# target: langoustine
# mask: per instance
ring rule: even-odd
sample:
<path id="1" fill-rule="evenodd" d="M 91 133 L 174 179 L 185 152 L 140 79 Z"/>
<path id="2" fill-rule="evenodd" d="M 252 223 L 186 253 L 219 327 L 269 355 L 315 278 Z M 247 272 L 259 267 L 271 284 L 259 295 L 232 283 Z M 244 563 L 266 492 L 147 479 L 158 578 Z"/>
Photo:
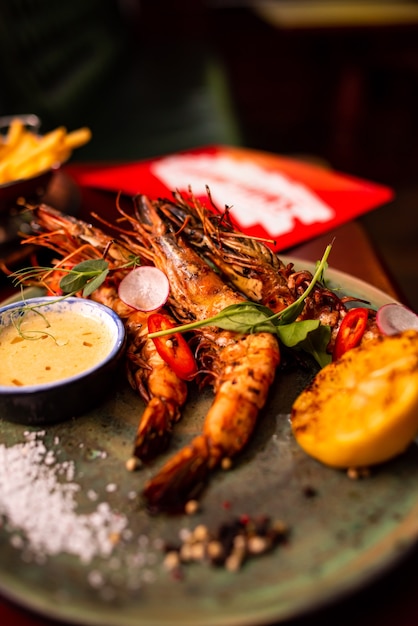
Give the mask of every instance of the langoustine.
<path id="1" fill-rule="evenodd" d="M 102 285 L 92 293 L 91 298 L 110 307 L 123 319 L 127 333 L 126 363 L 128 380 L 134 390 L 138 392 L 145 402 L 146 406 L 138 425 L 133 448 L 133 456 L 144 463 L 150 461 L 167 448 L 170 441 L 174 424 L 181 418 L 181 410 L 187 399 L 187 384 L 174 373 L 170 367 L 159 355 L 153 342 L 148 337 L 147 321 L 149 313 L 138 311 L 125 304 L 118 296 L 118 284 L 130 269 L 135 253 L 123 243 L 105 234 L 102 230 L 73 217 L 64 215 L 52 208 L 42 204 L 33 210 L 33 225 L 36 235 L 25 238 L 24 243 L 30 243 L 49 248 L 61 257 L 54 262 L 54 268 L 44 272 L 41 282 L 52 293 L 59 294 L 59 282 L 66 272 L 82 261 L 90 259 L 106 258 L 112 270 Z"/>
<path id="2" fill-rule="evenodd" d="M 266 332 L 246 334 L 223 330 L 212 325 L 195 330 L 198 343 L 196 353 L 202 367 L 211 371 L 210 381 L 214 391 L 214 399 L 204 421 L 202 433 L 194 438 L 191 443 L 175 454 L 145 486 L 143 495 L 151 511 L 182 509 L 188 501 L 196 497 L 206 483 L 210 472 L 224 460 L 228 460 L 240 452 L 248 442 L 255 427 L 260 411 L 264 406 L 280 360 L 278 341 L 273 334 Z M 180 321 L 202 320 L 219 312 L 227 306 L 245 301 L 244 297 L 225 283 L 222 279 L 182 238 L 175 235 L 170 224 L 166 224 L 152 202 L 144 196 L 139 196 L 135 199 L 136 205 L 136 218 L 126 216 L 135 232 L 130 235 L 125 234 L 124 239 L 129 248 L 131 237 L 137 237 L 152 255 L 154 264 L 165 272 L 170 282 L 169 304 Z"/>

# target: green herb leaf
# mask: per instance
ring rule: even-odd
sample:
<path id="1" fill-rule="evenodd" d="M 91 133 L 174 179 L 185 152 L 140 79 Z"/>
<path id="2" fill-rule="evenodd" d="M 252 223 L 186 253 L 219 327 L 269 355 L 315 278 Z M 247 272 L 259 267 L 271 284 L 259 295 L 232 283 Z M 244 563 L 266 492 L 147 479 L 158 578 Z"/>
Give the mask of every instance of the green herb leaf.
<path id="1" fill-rule="evenodd" d="M 277 328 L 277 333 L 281 342 L 288 347 L 302 350 L 312 355 L 320 366 L 322 367 L 331 362 L 331 356 L 327 351 L 327 349 L 331 335 L 331 330 L 329 326 L 321 325 L 319 320 L 304 320 L 286 325 L 279 325 Z"/>
<path id="2" fill-rule="evenodd" d="M 92 274 L 100 272 L 104 269 L 108 268 L 109 264 L 106 260 L 102 258 L 92 259 L 81 262 L 73 267 L 71 271 L 75 271 L 86 274 Z"/>
<path id="3" fill-rule="evenodd" d="M 109 272 L 109 269 L 105 269 L 98 275 L 87 283 L 83 290 L 83 297 L 87 297 L 91 295 L 95 290 L 101 286 Z"/>
<path id="4" fill-rule="evenodd" d="M 303 298 L 300 298 L 291 305 L 290 305 L 279 314 L 280 315 L 278 323 L 280 325 L 285 325 L 292 324 L 297 318 L 301 313 L 304 307 L 305 294 L 303 294 Z"/>
<path id="5" fill-rule="evenodd" d="M 307 334 L 306 339 L 299 343 L 297 347 L 312 355 L 320 366 L 323 367 L 331 362 L 332 357 L 326 350 L 330 340 L 331 334 L 331 327 L 324 325 L 319 325 L 317 329 Z"/>
<path id="6" fill-rule="evenodd" d="M 265 331 L 275 333 L 275 324 L 270 320 L 271 316 L 271 310 L 259 304 L 250 302 L 245 302 L 235 305 L 231 305 L 222 310 L 216 317 L 205 320 L 205 326 L 213 319 L 216 326 L 223 329 L 248 334 L 255 332 Z"/>
<path id="7" fill-rule="evenodd" d="M 66 273 L 60 282 L 60 287 L 64 294 L 56 299 L 56 303 L 82 290 L 83 296 L 88 297 L 103 283 L 109 272 L 109 263 L 102 258 L 83 261 L 72 268 L 56 268 Z M 30 311 L 42 316 L 45 320 L 47 326 L 49 326 L 47 319 L 38 309 L 43 306 L 40 304 L 32 305 L 24 304 L 24 299 L 22 294 L 23 305 L 11 318 L 20 336 L 27 339 L 34 339 L 43 334 L 49 334 L 43 331 L 39 333 L 22 333 L 21 326 L 24 315 Z M 53 270 L 54 268 L 37 267 L 18 270 L 12 275 L 15 284 L 24 284 L 26 281 L 38 278 L 42 279 L 43 275 Z M 132 257 L 132 263 L 136 263 L 136 257 Z"/>
<path id="8" fill-rule="evenodd" d="M 245 302 L 227 307 L 215 316 L 176 327 L 172 329 L 164 330 L 149 334 L 150 339 L 171 334 L 178 332 L 185 332 L 206 326 L 214 325 L 229 330 L 248 333 L 260 332 L 264 330 L 270 332 L 275 332 L 278 325 L 283 325 L 293 323 L 300 313 L 303 308 L 305 298 L 309 295 L 322 272 L 326 264 L 332 245 L 328 245 L 312 279 L 308 287 L 305 291 L 297 300 L 284 310 L 274 314 L 266 307 L 257 303 Z"/>
<path id="9" fill-rule="evenodd" d="M 198 321 L 182 325 L 169 330 L 165 330 L 149 334 L 150 338 L 167 335 L 177 332 L 184 332 L 206 326 L 214 325 L 223 329 L 247 334 L 261 331 L 275 333 L 281 342 L 288 347 L 303 350 L 313 356 L 318 363 L 322 367 L 331 361 L 331 356 L 326 352 L 332 331 L 329 326 L 320 325 L 319 320 L 304 320 L 297 322 L 297 318 L 303 309 L 306 297 L 310 294 L 318 280 L 323 278 L 329 254 L 332 247 L 330 243 L 327 247 L 321 260 L 316 266 L 316 270 L 308 287 L 302 295 L 286 309 L 274 314 L 268 307 L 252 302 L 245 302 L 227 307 L 215 316 Z"/>
<path id="10" fill-rule="evenodd" d="M 120 269 L 126 269 L 131 268 L 133 269 L 141 265 L 142 265 L 141 258 L 138 256 L 134 255 L 130 255 L 128 261 L 120 266 Z"/>
<path id="11" fill-rule="evenodd" d="M 304 306 L 304 302 L 306 298 L 311 292 L 317 282 L 323 278 L 325 269 L 327 266 L 327 260 L 333 244 L 329 244 L 327 247 L 321 260 L 316 263 L 316 270 L 309 285 L 303 294 L 293 303 L 280 313 L 280 324 L 282 325 L 291 323 L 295 321 L 302 311 Z"/>
<path id="12" fill-rule="evenodd" d="M 33 280 L 37 280 L 42 279 L 43 275 L 52 269 L 49 267 L 44 267 L 40 266 L 38 267 L 34 267 L 18 269 L 10 275 L 14 286 L 23 285 Z"/>
<path id="13" fill-rule="evenodd" d="M 293 348 L 307 339 L 309 334 L 320 326 L 319 320 L 305 320 L 285 325 L 279 325 L 277 328 L 277 334 L 282 343 L 288 347 Z"/>
<path id="14" fill-rule="evenodd" d="M 59 285 L 63 293 L 69 294 L 77 292 L 84 288 L 87 281 L 84 275 L 78 275 L 71 272 L 62 278 Z"/>
<path id="15" fill-rule="evenodd" d="M 322 262 L 318 261 L 316 263 L 316 267 L 317 271 L 319 269 L 317 280 L 323 284 L 326 284 L 326 280 L 325 273 L 328 267 L 328 263 L 326 262 L 321 264 L 321 263 Z"/>
<path id="16" fill-rule="evenodd" d="M 104 281 L 109 270 L 109 263 L 102 258 L 98 259 L 84 261 L 74 266 L 60 281 L 60 287 L 64 293 L 68 294 L 77 292 L 85 288 L 88 283 L 97 277 L 96 286 L 89 292 L 91 293 Z"/>

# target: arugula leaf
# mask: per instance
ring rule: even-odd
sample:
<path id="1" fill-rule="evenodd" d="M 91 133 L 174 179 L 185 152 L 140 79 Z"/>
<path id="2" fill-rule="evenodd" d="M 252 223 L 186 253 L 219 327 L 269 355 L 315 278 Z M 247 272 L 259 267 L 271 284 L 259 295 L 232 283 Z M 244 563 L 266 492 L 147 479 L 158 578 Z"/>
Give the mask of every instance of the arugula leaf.
<path id="1" fill-rule="evenodd" d="M 319 365 L 322 367 L 331 361 L 331 355 L 327 353 L 327 348 L 331 334 L 331 330 L 329 326 L 325 326 L 320 324 L 319 320 L 305 320 L 285 325 L 279 325 L 277 328 L 277 334 L 281 342 L 287 347 L 304 351 L 312 355 Z"/>
<path id="2" fill-rule="evenodd" d="M 235 305 L 231 305 L 225 308 L 218 314 L 212 318 L 208 318 L 202 321 L 205 326 L 210 325 L 211 320 L 214 320 L 214 325 L 225 330 L 229 330 L 246 334 L 263 331 L 275 333 L 275 325 L 271 319 L 271 310 L 259 304 L 251 302 L 244 302 Z"/>
<path id="3" fill-rule="evenodd" d="M 313 277 L 311 282 L 306 290 L 296 301 L 280 312 L 273 314 L 269 308 L 257 303 L 247 301 L 233 305 L 227 307 L 214 316 L 168 329 L 149 334 L 149 338 L 155 338 L 160 336 L 167 335 L 177 332 L 184 332 L 206 326 L 214 325 L 229 330 L 234 330 L 238 332 L 244 332 L 241 328 L 246 328 L 245 332 L 248 333 L 260 332 L 263 328 L 267 328 L 271 332 L 276 332 L 276 324 L 282 325 L 291 323 L 295 321 L 303 308 L 305 298 L 310 294 L 323 270 L 331 249 L 331 245 L 328 245 Z M 266 323 L 271 321 L 271 325 Z"/>
<path id="4" fill-rule="evenodd" d="M 171 334 L 177 332 L 185 332 L 199 328 L 213 325 L 223 329 L 248 334 L 258 332 L 269 332 L 277 335 L 279 339 L 286 346 L 303 350 L 313 355 L 321 366 L 329 362 L 330 358 L 326 351 L 332 330 L 326 326 L 322 326 L 318 320 L 306 320 L 295 322 L 303 309 L 306 297 L 310 294 L 318 280 L 323 277 L 332 244 L 328 245 L 320 262 L 318 262 L 311 282 L 303 294 L 293 303 L 285 309 L 275 314 L 266 306 L 248 301 L 226 307 L 216 315 L 205 319 L 178 326 L 172 329 L 149 333 L 150 339 Z"/>
<path id="5" fill-rule="evenodd" d="M 304 301 L 307 295 L 306 290 L 304 294 L 303 293 L 303 298 L 300 298 L 277 315 L 280 315 L 278 322 L 281 325 L 285 325 L 293 323 L 301 313 L 304 307 Z"/>
<path id="6" fill-rule="evenodd" d="M 330 363 L 332 359 L 332 357 L 326 350 L 328 344 L 331 336 L 331 327 L 319 324 L 317 329 L 309 333 L 306 338 L 298 344 L 297 348 L 302 350 L 312 355 L 320 366 L 321 368 Z"/>
<path id="7" fill-rule="evenodd" d="M 309 334 L 310 333 L 318 328 L 320 324 L 319 320 L 304 320 L 302 321 L 296 322 L 286 325 L 281 325 L 277 327 L 277 335 L 284 345 L 288 347 L 294 347 L 306 340 Z"/>

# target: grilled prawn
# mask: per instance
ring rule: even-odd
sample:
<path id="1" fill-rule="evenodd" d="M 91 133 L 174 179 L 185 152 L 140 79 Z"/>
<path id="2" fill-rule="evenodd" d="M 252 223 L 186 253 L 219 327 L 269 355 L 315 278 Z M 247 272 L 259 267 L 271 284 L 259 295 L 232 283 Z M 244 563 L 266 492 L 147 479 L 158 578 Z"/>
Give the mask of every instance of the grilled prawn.
<path id="1" fill-rule="evenodd" d="M 187 501 L 197 496 L 212 470 L 221 463 L 223 459 L 228 459 L 240 452 L 247 443 L 254 429 L 260 411 L 264 405 L 280 359 L 277 339 L 272 334 L 263 332 L 246 335 L 213 327 L 204 327 L 195 331 L 197 344 L 196 354 L 202 368 L 211 372 L 211 382 L 214 392 L 214 400 L 205 419 L 202 434 L 193 439 L 191 443 L 176 453 L 146 485 L 143 494 L 151 511 L 181 509 Z M 124 238 L 129 247 L 131 237 L 136 236 L 136 242 L 141 241 L 153 258 L 153 263 L 167 274 L 170 284 L 169 304 L 180 321 L 201 320 L 217 313 L 229 305 L 244 302 L 244 297 L 226 284 L 216 272 L 180 237 L 176 236 L 170 224 L 165 222 L 153 203 L 143 196 L 136 198 L 136 219 L 127 216 L 135 233 Z"/>
<path id="2" fill-rule="evenodd" d="M 267 306 L 276 314 L 292 303 L 305 291 L 312 280 L 312 273 L 307 270 L 295 271 L 293 264 L 285 265 L 265 242 L 249 237 L 238 231 L 232 222 L 229 209 L 222 212 L 213 204 L 208 189 L 208 198 L 212 211 L 191 194 L 186 195 L 174 192 L 174 201 L 159 200 L 158 208 L 183 234 L 191 245 L 203 255 L 234 285 L 251 300 Z M 341 297 L 321 283 L 317 281 L 311 294 L 305 298 L 303 309 L 297 320 L 316 319 L 331 328 L 331 335 L 328 350 L 332 352 L 341 324 L 347 312 L 347 302 L 359 300 L 349 296 Z M 370 310 L 364 340 L 370 340 L 378 335 L 374 311 Z"/>
<path id="3" fill-rule="evenodd" d="M 108 236 L 100 229 L 69 216 L 65 216 L 57 211 L 42 204 L 34 212 L 33 227 L 38 233 L 34 236 L 28 237 L 23 241 L 51 249 L 62 258 L 55 262 L 54 269 L 45 272 L 41 282 L 53 293 L 57 293 L 59 282 L 66 270 L 85 260 L 106 257 L 112 270 L 103 284 L 93 292 L 91 298 L 110 307 L 123 319 L 127 332 L 127 342 L 126 359 L 128 379 L 131 385 L 145 401 L 146 407 L 138 426 L 134 446 L 134 456 L 145 462 L 152 459 L 166 448 L 171 438 L 173 427 L 180 417 L 182 408 L 187 398 L 187 384 L 177 376 L 157 352 L 154 343 L 148 337 L 147 321 L 149 313 L 137 311 L 124 303 L 118 296 L 118 285 L 135 255 L 126 245 Z"/>

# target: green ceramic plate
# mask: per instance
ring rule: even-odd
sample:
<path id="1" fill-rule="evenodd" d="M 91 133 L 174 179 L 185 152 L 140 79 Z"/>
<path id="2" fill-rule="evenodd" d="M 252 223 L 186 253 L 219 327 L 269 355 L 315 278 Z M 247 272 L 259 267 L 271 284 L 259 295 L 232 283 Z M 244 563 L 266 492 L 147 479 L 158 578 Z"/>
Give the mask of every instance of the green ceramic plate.
<path id="1" fill-rule="evenodd" d="M 303 453 L 292 438 L 288 418 L 291 403 L 312 376 L 312 370 L 295 368 L 279 373 L 268 405 L 261 418 L 254 438 L 231 471 L 215 473 L 196 516 L 150 517 L 142 506 L 139 495 L 144 482 L 164 459 L 151 468 L 130 474 L 125 468 L 143 405 L 122 379 L 117 393 L 92 412 L 76 420 L 35 432 L 0 419 L 0 592 L 18 602 L 45 615 L 76 623 L 101 626 L 254 626 L 298 616 L 353 591 L 385 571 L 410 549 L 418 535 L 418 451 L 415 444 L 401 457 L 373 471 L 369 479 L 350 480 L 345 473 L 323 467 Z M 249 560 L 239 572 L 232 573 L 200 563 L 185 566 L 180 580 L 164 569 L 161 541 L 175 542 L 185 529 L 204 523 L 211 529 L 242 514 L 253 515 L 265 514 L 283 520 L 291 530 L 288 542 L 265 556 Z M 182 421 L 178 425 L 170 451 L 176 450 L 198 432 L 211 399 L 209 395 L 192 394 Z M 345 291 L 370 299 L 377 306 L 390 301 L 386 295 L 347 275 L 330 271 L 328 276 Z"/>

